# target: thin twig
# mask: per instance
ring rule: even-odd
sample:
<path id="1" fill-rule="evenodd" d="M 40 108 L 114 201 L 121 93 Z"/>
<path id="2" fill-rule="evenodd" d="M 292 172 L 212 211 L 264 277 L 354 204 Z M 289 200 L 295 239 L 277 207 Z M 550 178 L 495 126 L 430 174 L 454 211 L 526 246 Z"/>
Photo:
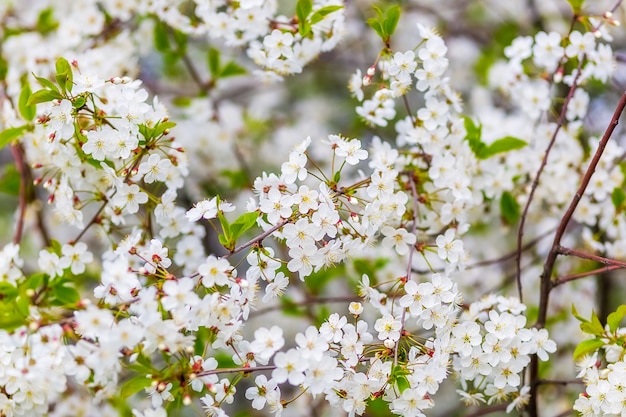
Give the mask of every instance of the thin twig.
<path id="1" fill-rule="evenodd" d="M 27 190 L 28 185 L 27 178 L 27 169 L 24 163 L 24 156 L 20 143 L 14 143 L 11 147 L 16 168 L 20 175 L 19 198 L 19 208 L 16 227 L 13 239 L 13 243 L 17 245 L 21 242 L 24 228 L 24 219 L 26 214 L 27 204 Z"/>
<path id="2" fill-rule="evenodd" d="M 231 368 L 226 368 L 210 370 L 205 371 L 197 373 L 196 376 L 199 377 L 217 374 L 226 373 L 233 373 L 244 372 L 244 373 L 261 371 L 272 370 L 277 367 L 272 365 L 268 365 L 266 366 L 249 367 Z"/>
<path id="3" fill-rule="evenodd" d="M 562 238 L 574 212 L 587 187 L 604 151 L 605 148 L 617 125 L 626 105 L 626 90 L 622 95 L 609 124 L 602 138 L 584 175 L 580 185 L 569 206 L 566 212 L 563 216 L 557 228 L 553 242 L 549 253 L 544 264 L 543 271 L 540 277 L 540 296 L 538 317 L 535 326 L 537 328 L 544 328 L 546 323 L 550 292 L 553 287 L 552 275 L 556 260 L 559 254 L 560 243 Z M 529 413 L 533 417 L 538 415 L 537 401 L 538 361 L 537 356 L 533 355 L 530 365 L 530 402 L 528 408 Z"/>
<path id="4" fill-rule="evenodd" d="M 414 178 L 412 172 L 409 176 L 409 183 L 410 183 L 413 200 L 413 219 L 412 232 L 414 236 L 416 236 L 418 209 L 418 196 L 417 192 Z M 403 308 L 402 311 L 401 320 L 400 337 L 396 343 L 394 347 L 394 368 L 397 364 L 398 353 L 400 342 L 404 328 L 406 317 L 406 308 Z M 409 256 L 407 268 L 407 282 L 411 277 L 413 256 L 415 251 L 415 247 L 412 247 L 409 252 Z"/>
<path id="5" fill-rule="evenodd" d="M 557 254 L 561 255 L 570 256 L 574 256 L 580 258 L 591 260 L 601 263 L 605 265 L 610 265 L 619 266 L 626 269 L 626 262 L 620 261 L 615 259 L 607 258 L 601 256 L 588 253 L 584 252 L 574 249 L 563 247 L 557 244 L 556 250 Z"/>
<path id="6" fill-rule="evenodd" d="M 255 244 L 256 243 L 260 242 L 273 233 L 291 221 L 287 219 L 272 227 L 260 235 L 252 239 L 237 247 L 227 254 L 222 256 L 223 260 Z"/>
<path id="7" fill-rule="evenodd" d="M 585 59 L 584 55 L 578 60 L 580 61 L 577 69 L 575 77 L 563 104 L 557 124 L 543 157 L 541 164 L 533 181 L 530 192 L 522 213 L 518 230 L 517 239 L 516 270 L 516 278 L 519 300 L 523 301 L 522 293 L 521 274 L 521 259 L 524 228 L 529 209 L 534 196 L 535 192 L 538 187 L 540 178 L 547 163 L 550 152 L 562 127 L 566 120 L 566 111 L 577 87 L 578 80 L 581 74 L 582 66 Z"/>
<path id="8" fill-rule="evenodd" d="M 591 276 L 600 274 L 616 270 L 623 269 L 623 267 L 618 265 L 608 265 L 603 267 L 588 271 L 580 273 L 566 275 L 561 277 L 557 279 L 552 282 L 552 286 L 553 288 L 568 282 L 584 278 Z"/>

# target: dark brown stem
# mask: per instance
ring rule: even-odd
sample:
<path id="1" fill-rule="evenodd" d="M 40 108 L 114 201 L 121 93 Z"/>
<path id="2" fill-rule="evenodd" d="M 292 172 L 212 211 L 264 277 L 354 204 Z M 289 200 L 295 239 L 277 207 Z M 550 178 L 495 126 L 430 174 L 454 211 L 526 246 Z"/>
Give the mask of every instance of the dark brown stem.
<path id="1" fill-rule="evenodd" d="M 618 265 L 608 265 L 603 267 L 589 271 L 584 272 L 575 274 L 571 274 L 563 276 L 557 279 L 552 282 L 552 286 L 556 287 L 565 283 L 595 275 L 601 274 L 620 269 L 623 269 L 623 267 Z"/>
<path id="2" fill-rule="evenodd" d="M 24 228 L 24 220 L 26 213 L 27 206 L 28 178 L 27 169 L 25 165 L 23 151 L 19 143 L 15 143 L 11 147 L 16 168 L 20 175 L 19 200 L 19 208 L 16 227 L 13 238 L 13 243 L 17 245 L 21 242 Z"/>
<path id="3" fill-rule="evenodd" d="M 199 377 L 211 375 L 224 373 L 253 372 L 272 370 L 276 368 L 276 366 L 267 365 L 269 366 L 246 367 L 234 368 L 227 368 L 217 369 L 200 372 L 195 375 Z"/>
<path id="4" fill-rule="evenodd" d="M 413 217 L 412 234 L 416 236 L 417 227 L 418 207 L 418 196 L 415 183 L 415 180 L 412 172 L 409 175 L 409 183 L 410 183 L 413 201 Z M 413 246 L 409 252 L 409 255 L 407 269 L 407 275 L 406 277 L 407 281 L 411 279 L 412 265 L 413 256 L 416 249 Z M 402 308 L 401 322 L 400 335 L 402 335 L 404 330 L 407 308 Z M 402 336 L 400 336 L 394 347 L 394 366 L 398 365 L 397 364 L 398 352 L 400 341 Z"/>
<path id="5" fill-rule="evenodd" d="M 79 241 L 84 235 L 91 226 L 99 221 L 99 217 L 102 212 L 108 203 L 108 199 L 107 201 L 104 201 L 104 202 L 94 215 L 89 222 L 81 231 L 75 239 L 71 241 L 73 244 Z"/>
<path id="6" fill-rule="evenodd" d="M 566 120 L 566 112 L 570 101 L 573 96 L 576 89 L 578 80 L 580 76 L 583 62 L 585 61 L 584 55 L 580 60 L 577 70 L 576 76 L 573 81 L 562 107 L 557 124 L 544 155 L 541 164 L 533 181 L 530 192 L 522 213 L 518 230 L 517 239 L 516 270 L 516 279 L 519 298 L 522 302 L 521 264 L 522 244 L 523 240 L 524 228 L 529 209 L 539 182 L 540 178 L 547 163 L 550 152 L 562 127 Z"/>
<path id="7" fill-rule="evenodd" d="M 260 242 L 273 233 L 291 221 L 288 219 L 283 221 L 272 227 L 260 235 L 233 249 L 233 251 L 221 257 L 223 258 L 227 258 L 255 244 L 256 243 Z"/>
<path id="8" fill-rule="evenodd" d="M 502 403 L 504 404 L 499 404 L 487 407 L 481 408 L 475 412 L 466 415 L 465 417 L 478 417 L 501 411 L 506 410 L 506 409 L 508 405 L 507 403 Z"/>
<path id="9" fill-rule="evenodd" d="M 339 296 L 337 297 L 319 297 L 315 298 L 311 297 L 305 300 L 291 303 L 287 305 L 297 307 L 302 307 L 312 305 L 334 303 L 348 303 L 358 301 L 363 299 L 357 296 Z M 273 306 L 261 309 L 251 312 L 250 317 L 257 317 L 264 314 L 269 313 L 273 311 L 281 310 L 286 307 L 283 303 L 279 305 Z"/>
<path id="10" fill-rule="evenodd" d="M 621 261 L 592 254 L 584 252 L 574 249 L 568 248 L 558 245 L 557 244 L 556 251 L 557 255 L 573 256 L 585 259 L 592 260 L 601 263 L 605 265 L 610 265 L 619 266 L 626 269 L 626 262 Z"/>
<path id="11" fill-rule="evenodd" d="M 574 212 L 587 187 L 592 177 L 608 142 L 619 122 L 619 120 L 626 106 L 626 90 L 622 95 L 609 124 L 602 138 L 584 175 L 580 185 L 569 206 L 566 212 L 563 216 L 557 228 L 551 249 L 546 259 L 540 279 L 540 294 L 538 318 L 535 327 L 540 328 L 545 327 L 547 316 L 550 292 L 553 287 L 552 275 L 556 260 L 559 254 L 565 249 L 559 245 Z M 531 395 L 528 410 L 531 417 L 538 417 L 537 401 L 538 359 L 534 354 L 530 366 L 530 379 Z M 591 260 L 598 260 L 598 258 L 606 259 L 607 258 L 597 257 Z"/>

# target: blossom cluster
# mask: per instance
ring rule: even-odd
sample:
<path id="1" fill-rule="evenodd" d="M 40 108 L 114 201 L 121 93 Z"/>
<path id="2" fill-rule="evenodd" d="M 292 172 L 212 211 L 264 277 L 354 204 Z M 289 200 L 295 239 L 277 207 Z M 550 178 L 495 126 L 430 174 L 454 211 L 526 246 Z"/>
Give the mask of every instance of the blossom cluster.
<path id="1" fill-rule="evenodd" d="M 374 47 L 365 36 L 359 43 L 378 53 L 352 61 L 341 52 L 324 56 L 349 67 L 348 89 L 356 102 L 336 109 L 365 125 L 340 135 L 328 122 L 336 108 L 330 99 L 321 105 L 286 78 L 309 70 L 316 76 L 327 70 L 316 58 L 339 47 L 363 24 L 358 2 L 298 0 L 292 10 L 279 1 L 75 1 L 46 0 L 33 5 L 0 5 L 3 40 L 0 59 L 0 142 L 13 152 L 18 201 L 13 240 L 0 250 L 0 415 L 65 417 L 71 415 L 161 417 L 183 413 L 186 407 L 202 408 L 207 415 L 224 417 L 248 407 L 273 416 L 297 414 L 298 407 L 340 410 L 350 417 L 366 414 L 370 405 L 383 403 L 395 415 L 418 417 L 447 401 L 434 401 L 444 385 L 457 383 L 461 404 L 474 405 L 505 403 L 507 412 L 517 409 L 537 415 L 539 375 L 560 370 L 537 368 L 537 361 L 559 360 L 557 368 L 574 368 L 556 350 L 567 334 L 550 334 L 545 323 L 548 310 L 563 325 L 563 301 L 544 302 L 534 328 L 528 320 L 554 287 L 567 292 L 564 299 L 583 304 L 593 298 L 594 282 L 586 292 L 562 285 L 581 277 L 579 262 L 562 262 L 558 273 L 576 272 L 559 279 L 549 274 L 538 290 L 535 273 L 560 242 L 549 248 L 538 238 L 557 225 L 568 202 L 576 197 L 581 203 L 573 215 L 577 233 L 567 234 L 568 243 L 581 243 L 602 255 L 582 254 L 617 269 L 626 237 L 623 144 L 602 141 L 586 120 L 599 85 L 608 84 L 617 66 L 609 27 L 617 24 L 610 13 L 587 15 L 573 3 L 575 18 L 568 28 L 514 37 L 483 75 L 486 84 L 458 93 L 453 79 L 455 46 L 426 21 L 406 24 L 407 39 L 395 32 L 401 8 L 376 9 L 368 24 L 379 36 Z M 579 374 L 587 386 L 573 407 L 584 415 L 619 414 L 624 404 L 622 334 L 614 315 L 599 333 Z M 519 223 L 517 294 L 508 276 L 507 234 Z M 582 196 L 574 193 L 598 151 L 604 154 Z M 292 103 L 292 88 L 303 95 L 301 103 Z M 12 182 L 1 176 L 0 189 L 9 191 Z M 536 241 L 523 245 L 524 231 Z M 604 350 L 603 368 L 596 349 Z M 272 313 L 271 325 L 261 317 Z"/>
<path id="2" fill-rule="evenodd" d="M 453 369 L 457 372 L 463 388 L 459 393 L 468 406 L 483 403 L 491 404 L 513 399 L 507 408 L 507 413 L 514 408 L 522 408 L 527 404 L 529 387 L 522 385 L 521 373 L 530 361 L 530 356 L 535 354 L 543 361 L 548 361 L 548 353 L 554 353 L 557 347 L 553 340 L 549 340 L 547 329 L 525 328 L 527 318 L 523 314 L 527 307 L 514 298 L 492 296 L 473 303 L 461 315 L 459 325 L 452 330 L 454 352 Z"/>

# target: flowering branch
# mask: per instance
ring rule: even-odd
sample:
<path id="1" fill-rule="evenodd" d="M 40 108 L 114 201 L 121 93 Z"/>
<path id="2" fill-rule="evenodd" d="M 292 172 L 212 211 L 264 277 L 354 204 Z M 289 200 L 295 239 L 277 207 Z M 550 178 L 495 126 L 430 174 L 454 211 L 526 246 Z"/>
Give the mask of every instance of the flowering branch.
<path id="1" fill-rule="evenodd" d="M 520 220 L 517 237 L 516 272 L 516 279 L 519 299 L 523 300 L 522 292 L 521 273 L 521 259 L 524 228 L 529 209 L 539 182 L 541 176 L 547 164 L 549 155 L 558 135 L 566 120 L 567 109 L 577 87 L 578 80 L 581 75 L 581 71 L 585 57 L 584 55 L 580 58 L 575 77 L 569 90 L 562 107 L 557 124 L 543 157 L 539 168 L 532 183 L 528 198 L 524 207 Z"/>
<path id="2" fill-rule="evenodd" d="M 600 160 L 606 146 L 613 132 L 617 126 L 620 118 L 626 106 L 626 92 L 624 92 L 615 110 L 611 120 L 604 134 L 582 179 L 581 183 L 568 208 L 562 218 L 556 231 L 552 246 L 544 264 L 542 275 L 540 277 L 540 290 L 539 311 L 537 320 L 535 326 L 542 329 L 546 324 L 550 291 L 554 287 L 552 279 L 552 274 L 556 260 L 560 252 L 561 247 L 560 243 L 571 218 L 590 181 L 593 174 Z M 533 356 L 530 366 L 530 376 L 531 396 L 528 408 L 529 412 L 532 417 L 538 416 L 537 401 L 538 361 L 536 356 Z"/>

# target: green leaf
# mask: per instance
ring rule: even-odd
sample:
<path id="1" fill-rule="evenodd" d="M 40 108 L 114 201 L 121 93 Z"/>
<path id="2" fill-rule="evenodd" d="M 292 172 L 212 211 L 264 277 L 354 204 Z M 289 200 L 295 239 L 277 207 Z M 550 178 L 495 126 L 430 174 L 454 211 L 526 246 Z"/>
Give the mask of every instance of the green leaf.
<path id="1" fill-rule="evenodd" d="M 54 10 L 51 6 L 41 11 L 38 17 L 36 25 L 36 30 L 41 34 L 45 35 L 57 29 L 60 23 L 53 17 Z"/>
<path id="2" fill-rule="evenodd" d="M 18 108 L 20 113 L 24 119 L 28 121 L 32 121 L 36 114 L 36 105 L 29 105 L 28 102 L 29 99 L 32 94 L 32 91 L 28 82 L 24 79 L 18 101 Z"/>
<path id="3" fill-rule="evenodd" d="M 55 100 L 62 100 L 63 96 L 57 91 L 47 90 L 40 90 L 33 93 L 27 101 L 27 105 L 35 105 L 40 103 L 49 102 Z"/>
<path id="4" fill-rule="evenodd" d="M 56 92 L 59 93 L 58 87 L 51 81 L 45 78 L 41 77 L 39 77 L 33 74 L 33 75 L 38 82 L 45 88 Z"/>
<path id="5" fill-rule="evenodd" d="M 227 249 L 230 250 L 234 249 L 235 242 L 233 238 L 232 239 L 231 227 L 228 221 L 221 210 L 219 210 L 219 197 L 217 201 L 218 205 L 218 209 L 217 216 L 220 222 L 222 228 L 223 234 L 220 234 L 218 237 L 219 242 Z"/>
<path id="6" fill-rule="evenodd" d="M 121 388 L 120 394 L 123 398 L 127 398 L 150 386 L 152 382 L 152 379 L 147 377 L 144 375 L 137 375 L 124 382 Z"/>
<path id="7" fill-rule="evenodd" d="M 74 288 L 69 286 L 63 285 L 59 285 L 51 288 L 51 296 L 53 300 L 51 304 L 57 306 L 63 306 L 76 304 L 80 299 L 80 295 L 78 291 Z"/>
<path id="8" fill-rule="evenodd" d="M 574 360 L 578 360 L 583 356 L 590 353 L 594 352 L 605 345 L 604 341 L 600 339 L 595 338 L 593 339 L 586 340 L 578 344 L 573 354 Z"/>
<path id="9" fill-rule="evenodd" d="M 1 149 L 15 139 L 19 137 L 26 131 L 31 127 L 28 125 L 23 125 L 23 126 L 5 129 L 4 131 L 0 132 L 0 149 Z"/>
<path id="10" fill-rule="evenodd" d="M 167 25 L 156 18 L 154 28 L 154 45 L 156 50 L 162 53 L 170 52 L 170 43 L 167 31 L 168 31 Z"/>
<path id="11" fill-rule="evenodd" d="M 567 0 L 570 5 L 571 6 L 574 13 L 574 14 L 578 15 L 582 11 L 582 7 L 585 1 L 586 0 Z"/>
<path id="12" fill-rule="evenodd" d="M 85 104 L 86 103 L 86 99 L 82 96 L 78 96 L 80 97 L 75 98 L 72 103 L 74 108 L 78 109 L 82 108 Z"/>
<path id="13" fill-rule="evenodd" d="M 166 122 L 159 122 L 153 129 L 151 133 L 151 134 L 153 138 L 157 138 L 163 134 L 164 134 L 165 130 L 171 129 L 175 127 L 177 123 L 169 121 L 164 121 Z"/>
<path id="14" fill-rule="evenodd" d="M 221 70 L 219 74 L 220 78 L 225 78 L 235 76 L 247 74 L 247 70 L 233 61 L 229 61 Z"/>
<path id="15" fill-rule="evenodd" d="M 310 24 L 313 25 L 321 21 L 328 15 L 334 12 L 343 8 L 343 6 L 335 5 L 333 6 L 327 6 L 323 7 L 316 11 L 312 14 L 309 20 Z"/>
<path id="16" fill-rule="evenodd" d="M 58 58 L 55 64 L 56 72 L 55 78 L 58 84 L 62 91 L 71 91 L 73 82 L 73 74 L 72 69 L 70 63 L 66 59 L 61 57 L 62 58 Z"/>
<path id="17" fill-rule="evenodd" d="M 477 156 L 481 159 L 486 159 L 497 154 L 514 150 L 522 148 L 526 146 L 527 142 L 515 137 L 511 136 L 507 136 L 502 138 L 495 141 L 489 145 L 482 147 L 480 152 Z"/>
<path id="18" fill-rule="evenodd" d="M 383 41 L 385 41 L 386 37 L 383 27 L 379 19 L 375 18 L 368 18 L 367 20 L 367 24 L 376 32 Z"/>
<path id="19" fill-rule="evenodd" d="M 621 212 L 623 205 L 626 200 L 626 194 L 622 188 L 618 187 L 616 187 L 613 191 L 611 197 L 612 201 L 617 212 Z"/>
<path id="20" fill-rule="evenodd" d="M 463 116 L 466 133 L 464 140 L 468 141 L 470 148 L 477 157 L 481 154 L 486 146 L 481 140 L 482 130 L 482 124 L 475 124 L 473 120 L 468 116 Z"/>
<path id="21" fill-rule="evenodd" d="M 0 54 L 0 80 L 5 80 L 8 70 L 8 64 L 5 58 Z M 6 32 L 5 34 L 5 41 L 6 39 Z"/>
<path id="22" fill-rule="evenodd" d="M 591 335 L 600 336 L 604 335 L 605 331 L 603 326 L 599 319 L 595 313 L 595 311 L 592 311 L 591 321 L 587 322 L 581 323 L 580 327 L 582 331 L 586 333 Z"/>
<path id="23" fill-rule="evenodd" d="M 389 9 L 388 8 L 385 14 L 384 27 L 387 37 L 392 36 L 397 26 L 400 16 L 400 6 L 396 5 L 392 5 Z"/>
<path id="24" fill-rule="evenodd" d="M 609 327 L 611 332 L 615 332 L 626 315 L 626 305 L 620 305 L 616 311 L 609 314 L 607 318 L 607 323 Z"/>
<path id="25" fill-rule="evenodd" d="M 0 299 L 2 302 L 6 302 L 14 300 L 18 295 L 19 293 L 17 288 L 8 282 L 0 282 Z"/>
<path id="26" fill-rule="evenodd" d="M 260 213 L 255 212 L 248 212 L 250 213 L 245 213 L 238 218 L 230 225 L 231 235 L 232 240 L 236 241 L 240 236 L 255 225 Z"/>
<path id="27" fill-rule="evenodd" d="M 313 4 L 312 0 L 298 0 L 296 7 L 296 15 L 300 24 L 306 22 L 307 18 L 312 10 Z"/>
<path id="28" fill-rule="evenodd" d="M 580 315 L 577 311 L 574 304 L 572 304 L 572 315 L 578 320 L 582 323 L 586 323 L 590 321 Z"/>
<path id="29" fill-rule="evenodd" d="M 506 191 L 502 195 L 500 201 L 500 206 L 501 214 L 504 219 L 507 223 L 512 225 L 516 223 L 520 217 L 520 207 L 517 201 L 513 195 L 510 192 Z"/>
<path id="30" fill-rule="evenodd" d="M 208 51 L 207 61 L 209 70 L 215 79 L 219 76 L 220 70 L 220 51 L 212 46 Z"/>

